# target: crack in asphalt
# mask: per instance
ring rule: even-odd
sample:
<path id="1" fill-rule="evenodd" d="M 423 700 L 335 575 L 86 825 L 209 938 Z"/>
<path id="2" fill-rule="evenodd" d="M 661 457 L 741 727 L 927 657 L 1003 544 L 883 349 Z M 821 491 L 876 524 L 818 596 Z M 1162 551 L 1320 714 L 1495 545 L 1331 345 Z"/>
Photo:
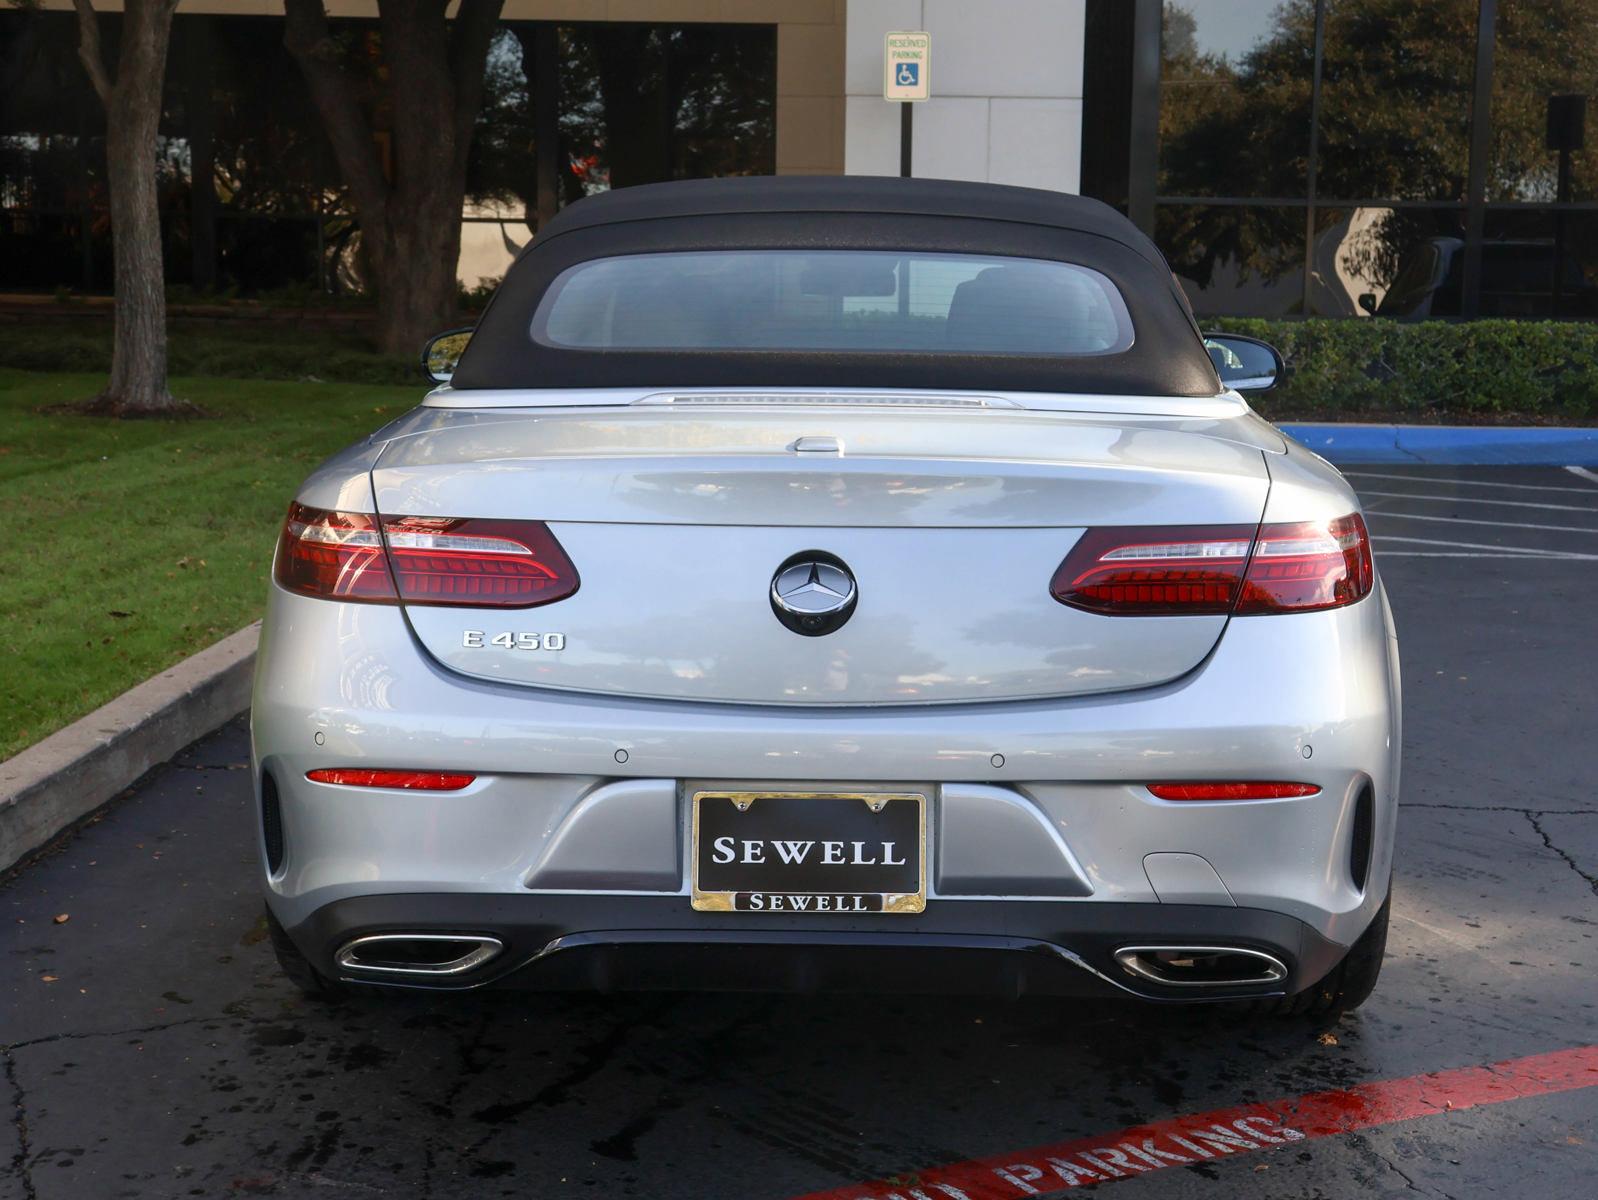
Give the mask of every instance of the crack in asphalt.
<path id="1" fill-rule="evenodd" d="M 1528 811 L 1525 814 L 1534 831 L 1540 836 L 1545 847 L 1562 858 L 1567 865 L 1585 881 L 1596 896 L 1598 896 L 1598 877 L 1582 869 L 1573 856 L 1554 843 L 1551 836 L 1542 826 L 1540 818 L 1549 815 L 1563 815 L 1544 811 L 1532 812 Z"/>
<path id="2" fill-rule="evenodd" d="M 1439 1200 L 1457 1200 L 1452 1194 L 1433 1187 L 1420 1185 L 1386 1153 L 1375 1145 L 1371 1139 L 1363 1134 L 1357 1134 L 1349 1139 L 1355 1148 L 1380 1163 L 1404 1182 L 1407 1190 L 1422 1196 L 1441 1198 Z"/>
<path id="3" fill-rule="evenodd" d="M 12 1123 L 18 1137 L 18 1148 L 12 1160 L 12 1170 L 21 1183 L 25 1200 L 38 1200 L 29 1163 L 31 1152 L 24 1091 L 17 1076 L 15 1060 L 8 1047 L 0 1049 L 0 1057 L 3 1057 L 4 1077 L 13 1094 L 13 1112 Z"/>
<path id="4" fill-rule="evenodd" d="M 1403 801 L 1400 808 L 1429 809 L 1474 812 L 1505 812 L 1531 816 L 1598 816 L 1598 809 L 1556 809 L 1523 807 L 1500 805 L 1473 805 Z"/>
<path id="5" fill-rule="evenodd" d="M 1542 818 L 1552 816 L 1598 816 L 1594 810 L 1553 809 L 1498 805 L 1488 806 L 1417 802 L 1405 802 L 1402 806 L 1408 808 L 1476 812 L 1506 812 L 1524 816 L 1547 849 L 1560 857 L 1588 886 L 1598 897 L 1598 876 L 1583 869 L 1574 857 L 1554 842 L 1549 832 L 1543 827 Z"/>
<path id="6" fill-rule="evenodd" d="M 9 1064 L 13 1051 L 65 1041 L 85 1040 L 106 1037 L 133 1036 L 157 1033 L 172 1029 L 190 1025 L 223 1022 L 231 1018 L 215 1016 L 197 1016 L 176 1021 L 146 1026 L 111 1030 L 76 1032 L 59 1032 L 17 1042 L 0 1044 L 0 1054 L 4 1054 Z"/>
<path id="7" fill-rule="evenodd" d="M 83 1032 L 60 1032 L 12 1043 L 0 1044 L 0 1061 L 3 1065 L 3 1076 L 12 1093 L 13 1112 L 11 1122 L 18 1140 L 18 1148 L 11 1160 L 9 1170 L 21 1183 L 23 1200 L 37 1200 L 37 1191 L 33 1180 L 30 1162 L 32 1153 L 26 1106 L 26 1094 L 17 1075 L 16 1051 L 48 1044 L 108 1037 L 126 1037 L 153 1034 L 189 1025 L 218 1023 L 227 1019 L 223 1017 L 192 1017 L 176 1021 L 134 1028 Z"/>

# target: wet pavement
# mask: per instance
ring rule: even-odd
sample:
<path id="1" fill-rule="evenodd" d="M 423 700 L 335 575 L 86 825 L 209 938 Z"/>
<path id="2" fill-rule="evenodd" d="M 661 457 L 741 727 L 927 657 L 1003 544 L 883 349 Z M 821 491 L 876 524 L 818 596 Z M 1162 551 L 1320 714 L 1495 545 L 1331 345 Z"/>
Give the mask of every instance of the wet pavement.
<path id="1" fill-rule="evenodd" d="M 1241 1104 L 1598 1044 L 1598 810 L 1590 765 L 1598 734 L 1598 482 L 1555 469 L 1381 468 L 1357 475 L 1404 644 L 1406 760 L 1392 938 L 1380 989 L 1363 1010 L 1336 1021 L 1252 1020 L 1214 1013 L 1066 1002 L 698 996 L 397 995 L 326 1005 L 303 1001 L 277 973 L 259 916 L 244 725 L 239 721 L 155 772 L 98 820 L 0 885 L 0 1111 L 0 1200 L 174 1196 L 621 1197 L 778 1200 Z M 1114 1180 L 1115 1197 L 1484 1196 L 1530 1185 L 1547 1198 L 1598 1195 L 1598 1087 L 1584 1087 L 1227 1155 Z"/>

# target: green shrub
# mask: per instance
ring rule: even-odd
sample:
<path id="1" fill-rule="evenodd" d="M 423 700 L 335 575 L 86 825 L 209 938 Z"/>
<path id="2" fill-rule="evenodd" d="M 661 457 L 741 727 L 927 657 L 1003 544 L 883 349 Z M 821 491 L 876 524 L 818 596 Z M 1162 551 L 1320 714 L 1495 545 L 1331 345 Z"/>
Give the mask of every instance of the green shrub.
<path id="1" fill-rule="evenodd" d="M 1281 352 L 1289 369 L 1284 383 L 1250 402 L 1266 417 L 1325 415 L 1329 417 L 1477 421 L 1509 420 L 1568 421 L 1598 416 L 1598 324 L 1501 320 L 1405 323 L 1374 319 L 1317 319 L 1289 321 L 1222 317 L 1200 323 L 1206 328 L 1254 336 L 1270 342 Z"/>

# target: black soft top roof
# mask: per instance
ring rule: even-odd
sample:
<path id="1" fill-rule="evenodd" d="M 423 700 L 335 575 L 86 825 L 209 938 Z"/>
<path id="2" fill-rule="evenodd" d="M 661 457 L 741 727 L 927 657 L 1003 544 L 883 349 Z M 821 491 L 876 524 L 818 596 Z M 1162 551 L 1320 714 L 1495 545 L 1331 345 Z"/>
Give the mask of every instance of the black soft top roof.
<path id="1" fill-rule="evenodd" d="M 1188 308 L 1159 250 L 1128 219 L 1099 201 L 1052 191 L 945 180 L 821 176 L 724 178 L 645 185 L 602 193 L 566 207 L 518 257 L 494 297 L 452 379 L 454 389 L 550 387 L 853 387 L 1208 396 L 1222 390 Z M 1134 344 L 1122 353 L 1089 357 L 814 350 L 578 350 L 540 344 L 530 334 L 533 314 L 546 289 L 562 271 L 587 259 L 688 249 L 870 249 L 963 253 L 1052 259 L 1086 265 L 1108 276 L 1121 292 L 1134 323 Z"/>
<path id="2" fill-rule="evenodd" d="M 1097 200 L 1048 190 L 959 181 L 858 176 L 768 176 L 695 180 L 638 186 L 602 193 L 564 209 L 546 229 L 545 238 L 579 229 L 628 221 L 741 213 L 924 215 L 1022 223 L 1076 231 L 1115 240 L 1164 265 L 1154 244 L 1120 213 Z"/>

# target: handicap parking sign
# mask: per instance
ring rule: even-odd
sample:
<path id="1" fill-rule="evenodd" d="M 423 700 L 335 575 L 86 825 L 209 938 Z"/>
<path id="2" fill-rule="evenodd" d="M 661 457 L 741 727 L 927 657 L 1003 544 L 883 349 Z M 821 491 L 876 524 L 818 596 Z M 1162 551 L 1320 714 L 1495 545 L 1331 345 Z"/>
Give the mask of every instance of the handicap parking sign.
<path id="1" fill-rule="evenodd" d="M 884 78 L 884 98 L 891 101 L 916 101 L 928 99 L 930 94 L 930 35 L 923 31 L 889 32 L 885 37 Z"/>

